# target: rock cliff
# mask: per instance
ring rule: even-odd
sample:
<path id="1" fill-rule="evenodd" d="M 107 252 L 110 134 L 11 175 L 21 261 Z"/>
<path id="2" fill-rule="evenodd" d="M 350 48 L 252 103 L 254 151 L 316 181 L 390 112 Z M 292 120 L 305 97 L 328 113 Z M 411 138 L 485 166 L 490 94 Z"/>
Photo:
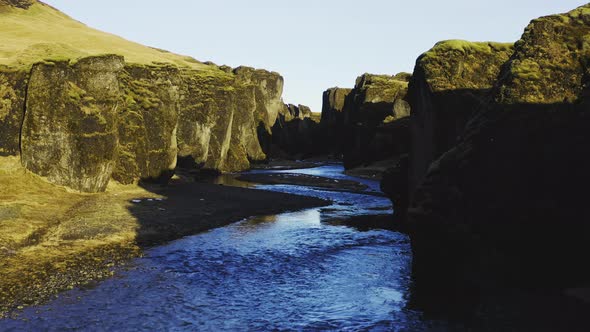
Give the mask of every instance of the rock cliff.
<path id="1" fill-rule="evenodd" d="M 0 4 L 8 8 L 0 14 L 3 19 L 0 26 L 17 22 L 20 32 L 8 29 L 0 30 L 0 35 L 11 38 L 11 33 L 22 33 L 23 37 L 11 48 L 3 44 L 0 48 L 7 56 L 0 60 L 0 156 L 21 156 L 23 167 L 53 183 L 84 192 L 103 192 L 111 179 L 128 185 L 143 180 L 167 181 L 178 167 L 203 168 L 219 172 L 241 171 L 249 168 L 250 162 L 267 158 L 258 139 L 258 127 L 269 133 L 283 107 L 282 100 L 283 78 L 277 73 L 245 67 L 233 68 L 201 63 L 193 59 L 139 45 L 91 29 L 38 1 L 5 1 Z M 101 49 L 121 51 L 121 55 L 91 55 Z M 93 36 L 94 43 L 90 45 L 83 43 L 85 34 Z M 44 27 L 37 27 L 39 21 L 44 22 Z M 62 34 L 54 33 L 61 28 Z"/>
<path id="2" fill-rule="evenodd" d="M 118 74 L 123 68 L 123 58 L 119 56 L 88 57 L 73 63 L 65 61 L 41 63 L 34 65 L 29 78 L 26 101 L 26 109 L 21 138 L 22 160 L 24 167 L 56 184 L 67 186 L 80 191 L 93 192 L 104 191 L 114 168 L 118 142 L 117 127 L 117 115 L 118 101 L 121 94 L 118 83 Z"/>
<path id="3" fill-rule="evenodd" d="M 345 112 L 344 113 L 345 102 L 352 89 L 334 87 L 325 91 L 323 94 L 323 99 L 320 126 L 323 138 L 319 143 L 322 151 L 336 155 L 342 154 L 343 146 L 342 138 L 345 137 L 347 118 Z"/>
<path id="4" fill-rule="evenodd" d="M 336 146 L 336 151 L 342 151 L 346 169 L 370 164 L 377 161 L 399 156 L 407 152 L 409 145 L 409 136 L 408 132 L 407 121 L 398 122 L 398 120 L 408 117 L 410 113 L 409 104 L 405 101 L 410 75 L 405 73 L 401 73 L 394 76 L 365 74 L 357 78 L 354 89 L 347 95 L 343 108 L 343 129 L 338 129 L 343 135 L 340 139 L 340 146 Z"/>
<path id="5" fill-rule="evenodd" d="M 410 81 L 408 97 L 412 110 L 410 172 L 410 191 L 414 190 L 421 181 L 431 162 L 438 158 L 446 151 L 456 144 L 458 136 L 462 133 L 468 120 L 488 101 L 489 94 L 500 72 L 500 68 L 509 58 L 513 52 L 512 45 L 486 42 L 478 43 L 454 40 L 440 42 L 417 59 L 414 73 Z"/>
<path id="6" fill-rule="evenodd" d="M 25 110 L 25 100 L 28 78 L 28 73 L 24 71 L 0 67 L 0 156 L 16 155 L 20 153 L 20 132 Z"/>
<path id="7" fill-rule="evenodd" d="M 296 159 L 300 159 L 312 156 L 318 154 L 320 150 L 318 146 L 320 141 L 318 136 L 320 131 L 318 126 L 319 120 L 312 112 L 310 108 L 304 105 L 285 104 L 271 129 L 270 133 L 262 128 L 259 129 L 259 136 L 265 151 L 271 158 Z"/>
<path id="8" fill-rule="evenodd" d="M 498 80 L 479 75 L 465 77 L 470 81 L 461 86 L 471 89 L 489 89 L 489 99 L 474 115 L 454 147 L 445 152 L 441 149 L 424 151 L 426 144 L 412 146 L 424 156 L 431 156 L 435 152 L 444 153 L 431 164 L 423 180 L 417 186 L 408 214 L 414 257 L 414 272 L 417 283 L 432 291 L 465 289 L 490 290 L 499 287 L 559 289 L 584 285 L 590 280 L 590 267 L 582 262 L 589 260 L 590 214 L 585 207 L 585 192 L 590 183 L 590 159 L 584 148 L 590 143 L 588 107 L 588 66 L 590 55 L 587 40 L 590 30 L 590 4 L 565 14 L 549 16 L 532 21 L 519 41 L 515 44 L 514 53 L 504 64 L 497 66 L 509 50 L 498 50 L 493 57 L 493 72 L 498 71 Z M 418 107 L 414 125 L 437 124 L 423 114 L 425 109 L 434 110 L 432 102 L 430 108 Z M 429 79 L 436 83 L 414 90 L 414 101 L 430 87 L 445 86 L 425 74 L 424 85 Z M 489 56 L 478 54 L 475 60 L 491 69 Z M 424 166 L 413 161 L 412 172 L 421 172 Z M 418 61 L 416 78 L 426 72 Z M 433 98 L 422 98 L 424 105 Z"/>

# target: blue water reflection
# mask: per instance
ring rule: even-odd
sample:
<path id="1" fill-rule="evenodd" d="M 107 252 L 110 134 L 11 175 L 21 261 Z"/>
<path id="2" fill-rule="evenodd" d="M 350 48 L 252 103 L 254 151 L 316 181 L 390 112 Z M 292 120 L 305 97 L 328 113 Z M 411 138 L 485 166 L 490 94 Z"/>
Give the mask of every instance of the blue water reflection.
<path id="1" fill-rule="evenodd" d="M 265 189 L 303 194 L 333 199 L 335 203 L 328 208 L 320 208 L 271 216 L 256 217 L 149 250 L 144 258 L 137 259 L 131 268 L 89 290 L 76 290 L 66 293 L 47 305 L 25 310 L 21 319 L 0 321 L 0 328 L 19 330 L 165 330 L 182 331 L 257 330 L 331 330 L 346 331 L 369 330 L 418 330 L 423 327 L 418 314 L 405 309 L 409 291 L 411 255 L 408 238 L 399 233 L 382 230 L 362 232 L 352 228 L 325 224 L 323 220 L 337 216 L 366 215 L 392 212 L 388 199 L 373 196 L 325 191 L 296 186 L 258 186 Z M 298 171 L 307 174 L 345 178 L 340 165 Z M 365 180 L 375 189 L 376 182 Z"/>

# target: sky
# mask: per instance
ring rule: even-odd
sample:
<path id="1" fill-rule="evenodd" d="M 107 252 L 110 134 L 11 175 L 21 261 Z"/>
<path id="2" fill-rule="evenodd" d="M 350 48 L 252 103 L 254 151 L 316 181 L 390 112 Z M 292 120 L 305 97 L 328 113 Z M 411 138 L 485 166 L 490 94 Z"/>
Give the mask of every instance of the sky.
<path id="1" fill-rule="evenodd" d="M 321 112 L 322 92 L 331 87 L 353 87 L 356 78 L 365 72 L 392 75 L 403 71 L 412 73 L 416 58 L 440 40 L 459 39 L 474 41 L 488 41 L 511 42 L 518 40 L 529 21 L 540 16 L 569 11 L 587 2 L 579 0 L 506 0 L 484 1 L 462 0 L 431 1 L 367 0 L 178 0 L 171 1 L 152 0 L 43 0 L 74 18 L 94 28 L 115 34 L 139 43 L 194 57 L 198 60 L 233 66 L 245 65 L 279 72 L 285 79 L 284 101 L 288 103 L 308 105 L 315 112 Z"/>

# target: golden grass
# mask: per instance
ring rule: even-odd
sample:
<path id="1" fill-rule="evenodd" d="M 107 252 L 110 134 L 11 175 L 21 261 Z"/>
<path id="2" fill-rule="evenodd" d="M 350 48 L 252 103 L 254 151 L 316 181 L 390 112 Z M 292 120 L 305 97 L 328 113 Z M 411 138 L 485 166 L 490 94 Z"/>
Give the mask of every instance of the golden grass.
<path id="1" fill-rule="evenodd" d="M 48 5 L 41 3 L 37 3 L 26 10 L 12 7 L 0 6 L 0 65 L 5 65 L 13 67 L 27 68 L 36 62 L 44 60 L 53 60 L 74 59 L 90 55 L 111 54 L 123 55 L 128 63 L 149 64 L 156 62 L 174 64 L 178 66 L 201 70 L 210 70 L 216 68 L 201 63 L 191 57 L 179 55 L 149 47 L 126 40 L 120 37 L 91 28 L 73 19 Z"/>
<path id="2" fill-rule="evenodd" d="M 18 157 L 1 157 L 0 162 L 0 316 L 20 304 L 40 304 L 59 291 L 77 286 L 106 277 L 111 273 L 111 267 L 141 253 L 135 242 L 139 226 L 137 219 L 129 209 L 133 197 L 159 197 L 137 186 L 110 185 L 106 193 L 94 194 L 85 194 L 69 191 L 65 188 L 53 185 L 21 168 Z"/>

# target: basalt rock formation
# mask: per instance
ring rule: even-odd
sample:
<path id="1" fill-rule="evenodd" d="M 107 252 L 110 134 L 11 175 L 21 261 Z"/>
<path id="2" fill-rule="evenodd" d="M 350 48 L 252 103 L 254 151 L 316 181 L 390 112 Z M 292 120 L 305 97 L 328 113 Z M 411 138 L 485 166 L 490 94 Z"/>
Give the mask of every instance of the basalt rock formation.
<path id="1" fill-rule="evenodd" d="M 271 129 L 270 133 L 263 128 L 259 128 L 259 137 L 265 152 L 270 158 L 297 159 L 302 159 L 313 156 L 319 153 L 318 143 L 319 127 L 318 125 L 319 121 L 318 117 L 312 112 L 310 108 L 304 105 L 285 104 Z"/>
<path id="2" fill-rule="evenodd" d="M 120 93 L 117 76 L 124 64 L 122 57 L 115 56 L 84 58 L 75 63 L 64 62 L 48 63 L 40 63 L 33 66 L 28 83 L 25 118 L 22 126 L 21 145 L 22 153 L 21 157 L 24 167 L 37 174 L 45 177 L 51 182 L 87 192 L 97 192 L 105 189 L 115 165 L 118 138 L 117 131 L 117 110 Z"/>
<path id="3" fill-rule="evenodd" d="M 512 44 L 491 43 L 487 42 L 479 43 L 452 40 L 439 43 L 418 58 L 410 84 L 408 97 L 412 110 L 410 169 L 410 193 L 420 183 L 430 164 L 457 143 L 457 139 L 463 132 L 466 124 L 478 109 L 488 101 L 488 95 L 500 72 L 500 68 L 509 58 L 513 52 Z"/>
<path id="4" fill-rule="evenodd" d="M 15 155 L 20 152 L 20 131 L 23 120 L 25 107 L 25 99 L 27 87 L 28 73 L 23 71 L 0 67 L 0 156 L 6 156 Z"/>
<path id="5" fill-rule="evenodd" d="M 319 145 L 322 152 L 342 157 L 347 169 L 394 157 L 407 153 L 409 133 L 406 136 L 408 122 L 399 120 L 408 117 L 410 113 L 410 106 L 405 100 L 410 74 L 401 73 L 394 76 L 365 74 L 357 78 L 354 89 L 332 88 L 324 92 L 322 115 L 320 124 Z"/>
<path id="6" fill-rule="evenodd" d="M 233 71 L 222 75 L 214 75 L 199 73 L 192 71 L 184 71 L 183 77 L 187 83 L 181 91 L 181 113 L 178 132 L 179 154 L 185 165 L 199 165 L 211 170 L 226 172 L 240 171 L 248 168 L 251 160 L 257 161 L 266 159 L 258 138 L 257 127 L 261 127 L 263 131 L 268 132 L 274 123 L 282 107 L 281 97 L 283 86 L 283 79 L 279 74 L 245 67 L 240 67 Z"/>
<path id="7" fill-rule="evenodd" d="M 121 104 L 118 113 L 119 124 L 118 129 L 119 145 L 116 168 L 111 177 L 124 184 L 134 183 L 137 179 L 159 179 L 164 182 L 173 174 L 177 161 L 177 129 L 179 117 L 179 88 L 182 84 L 179 68 L 168 65 L 148 66 L 134 65 L 127 65 L 120 75 L 120 81 L 124 100 Z"/>
<path id="8" fill-rule="evenodd" d="M 0 31 L 7 38 L 14 38 L 13 34 L 23 35 L 12 45 L 1 45 L 0 50 L 6 55 L 0 62 L 0 156 L 20 156 L 24 167 L 54 183 L 85 192 L 103 192 L 112 178 L 125 185 L 144 180 L 168 181 L 177 167 L 196 169 L 203 168 L 218 172 L 242 171 L 250 167 L 250 161 L 267 159 L 258 138 L 258 127 L 269 133 L 283 107 L 281 99 L 284 79 L 277 73 L 245 67 L 233 68 L 201 63 L 193 59 L 140 45 L 91 29 L 38 1 L 4 1 L 0 29 L 5 25 L 12 27 Z M 93 55 L 103 49 L 121 51 L 121 55 Z M 92 36 L 92 45 L 84 43 L 85 35 Z"/>
<path id="9" fill-rule="evenodd" d="M 344 147 L 342 140 L 346 135 L 346 129 L 348 121 L 347 115 L 344 111 L 345 106 L 345 102 L 352 89 L 340 88 L 336 87 L 326 90 L 323 94 L 323 99 L 320 126 L 322 134 L 322 138 L 321 142 L 317 142 L 321 145 L 321 150 L 336 155 L 342 155 Z"/>
<path id="10" fill-rule="evenodd" d="M 409 123 L 406 118 L 411 114 L 409 104 L 405 101 L 410 75 L 405 73 L 401 73 L 394 76 L 365 74 L 357 78 L 354 89 L 346 95 L 342 111 L 335 117 L 336 121 L 328 122 L 328 125 L 335 123 L 335 132 L 340 134 L 338 144 L 331 149 L 343 155 L 345 166 L 348 169 L 360 166 L 365 166 L 375 162 L 392 158 L 396 159 L 401 155 L 407 153 L 409 145 Z M 329 112 L 325 119 L 334 118 Z"/>
<path id="11" fill-rule="evenodd" d="M 412 153 L 422 157 L 411 160 L 410 167 L 414 175 L 410 178 L 416 187 L 408 214 L 414 257 L 414 272 L 417 283 L 430 292 L 471 288 L 480 291 L 504 287 L 564 290 L 563 288 L 585 286 L 590 279 L 590 269 L 586 263 L 590 256 L 590 213 L 586 207 L 585 192 L 590 184 L 590 160 L 586 148 L 590 142 L 590 128 L 588 79 L 590 58 L 587 37 L 590 33 L 590 4 L 565 14 L 543 17 L 531 22 L 522 37 L 515 45 L 514 54 L 500 66 L 501 59 L 506 57 L 510 49 L 488 45 L 489 52 L 470 53 L 489 75 L 461 75 L 466 81 L 451 81 L 453 86 L 445 87 L 447 74 L 440 75 L 442 85 L 423 67 L 424 56 L 418 61 L 412 94 L 414 101 L 421 100 L 419 106 L 411 110 L 415 136 L 422 129 L 422 142 L 415 142 Z M 443 105 L 431 97 L 436 87 L 443 87 L 446 95 L 458 95 L 464 99 L 467 89 L 476 89 L 466 94 L 471 99 L 484 89 L 489 89 L 487 102 L 478 106 L 479 96 L 469 109 L 460 108 L 459 124 L 465 124 L 465 114 L 472 114 L 464 131 L 444 127 L 442 136 L 430 128 L 440 127 L 440 121 L 434 116 L 437 109 L 456 110 L 456 102 Z M 453 58 L 467 53 L 465 45 L 451 57 L 440 57 L 441 68 L 474 68 L 466 65 L 455 67 Z M 450 139 L 458 134 L 461 138 L 445 152 L 445 147 L 431 144 L 432 138 L 443 137 L 444 144 L 452 144 Z M 441 157 L 426 165 L 429 157 L 441 153 Z M 417 177 L 428 168 L 421 181 Z M 477 49 L 487 45 L 478 44 Z M 497 70 L 497 79 L 492 78 Z"/>

